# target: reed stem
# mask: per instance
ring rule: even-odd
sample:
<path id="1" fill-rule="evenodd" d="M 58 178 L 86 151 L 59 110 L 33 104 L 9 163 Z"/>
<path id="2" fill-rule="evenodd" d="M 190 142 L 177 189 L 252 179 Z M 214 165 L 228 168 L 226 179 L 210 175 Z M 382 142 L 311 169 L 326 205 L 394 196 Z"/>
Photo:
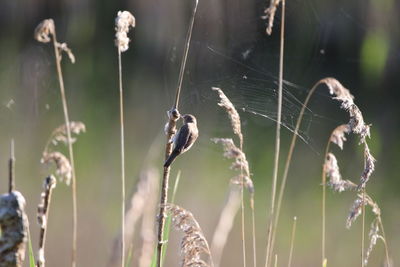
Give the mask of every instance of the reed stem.
<path id="1" fill-rule="evenodd" d="M 118 46 L 118 56 L 119 78 L 119 90 L 120 112 L 120 137 L 121 159 L 121 186 L 122 184 L 121 193 L 121 224 L 122 222 L 121 229 L 121 266 L 124 267 L 125 265 L 125 156 L 124 133 L 124 118 L 123 97 L 122 74 L 122 67 L 121 50 Z"/>
<path id="2" fill-rule="evenodd" d="M 63 78 L 61 66 L 61 57 L 60 52 L 57 45 L 58 44 L 56 36 L 56 32 L 54 30 L 53 37 L 53 43 L 55 54 L 57 71 L 60 89 L 62 103 L 65 123 L 67 131 L 68 147 L 69 155 L 72 171 L 72 181 L 71 185 L 72 189 L 73 211 L 73 225 L 72 248 L 72 267 L 76 267 L 77 253 L 77 203 L 76 180 L 74 158 L 72 143 L 70 124 L 67 102 L 66 98 Z"/>
<path id="3" fill-rule="evenodd" d="M 266 260 L 265 266 L 267 267 L 270 266 L 270 262 L 273 251 L 273 240 L 272 242 L 274 224 L 275 210 L 275 201 L 276 195 L 277 179 L 279 166 L 280 144 L 281 115 L 282 113 L 282 98 L 283 76 L 284 41 L 285 19 L 285 0 L 282 0 L 281 3 L 282 13 L 281 20 L 280 43 L 280 50 L 279 73 L 278 100 L 276 127 L 275 152 L 272 188 L 271 204 L 270 215 L 270 220 L 269 224 L 267 241 Z"/>
<path id="4" fill-rule="evenodd" d="M 189 50 L 193 27 L 198 4 L 198 0 L 196 1 L 186 39 L 184 53 L 181 64 L 176 93 L 174 103 L 171 109 L 168 113 L 169 118 L 167 130 L 167 140 L 165 152 L 165 160 L 168 158 L 172 151 L 173 147 L 172 138 L 176 132 L 176 123 L 180 116 L 178 109 L 181 90 L 184 74 L 187 58 Z M 162 253 L 163 249 L 163 245 L 165 242 L 163 239 L 164 233 L 164 229 L 166 216 L 165 207 L 167 203 L 168 195 L 168 187 L 170 172 L 170 166 L 164 167 L 161 191 L 160 204 L 160 208 L 158 216 L 158 233 L 157 256 L 157 267 L 161 267 L 162 265 L 163 257 Z"/>

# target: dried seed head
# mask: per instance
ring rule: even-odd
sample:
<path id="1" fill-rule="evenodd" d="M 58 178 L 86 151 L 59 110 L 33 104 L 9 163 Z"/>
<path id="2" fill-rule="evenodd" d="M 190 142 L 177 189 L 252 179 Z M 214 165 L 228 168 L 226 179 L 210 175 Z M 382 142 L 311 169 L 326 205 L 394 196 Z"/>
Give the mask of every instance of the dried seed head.
<path id="1" fill-rule="evenodd" d="M 346 228 L 350 228 L 352 224 L 357 218 L 360 214 L 361 214 L 363 205 L 367 205 L 371 207 L 372 211 L 377 217 L 381 217 L 381 211 L 378 205 L 373 201 L 371 197 L 366 194 L 363 197 L 363 194 L 359 193 L 356 198 L 355 202 L 354 202 L 347 219 Z"/>
<path id="2" fill-rule="evenodd" d="M 220 99 L 220 101 L 218 105 L 224 108 L 228 114 L 230 119 L 233 131 L 239 138 L 241 144 L 243 141 L 243 136 L 241 130 L 241 124 L 240 117 L 236 109 L 232 103 L 227 97 L 221 89 L 216 87 L 212 87 L 212 90 L 217 91 L 219 95 Z"/>
<path id="3" fill-rule="evenodd" d="M 51 19 L 45 19 L 47 20 L 43 20 L 35 29 L 34 34 L 34 38 L 38 41 L 43 43 L 47 43 L 51 41 L 51 39 L 50 35 L 54 35 L 55 29 L 55 25 L 53 20 Z"/>
<path id="4" fill-rule="evenodd" d="M 115 41 L 115 45 L 118 47 L 121 52 L 124 52 L 128 50 L 130 40 L 127 35 L 131 26 L 133 29 L 135 26 L 135 19 L 133 15 L 130 12 L 126 11 L 118 11 L 117 18 L 116 16 L 115 23 L 115 28 L 116 32 L 115 37 L 116 37 Z"/>
<path id="5" fill-rule="evenodd" d="M 348 124 L 345 124 L 341 125 L 336 128 L 335 128 L 330 137 L 330 142 L 334 143 L 337 145 L 343 150 L 343 145 L 346 140 L 345 134 L 347 134 L 351 132 L 351 129 Z"/>
<path id="6" fill-rule="evenodd" d="M 261 17 L 264 19 L 268 19 L 268 24 L 266 30 L 267 34 L 270 35 L 271 35 L 273 26 L 274 17 L 278 6 L 281 1 L 282 0 L 271 0 L 270 2 L 270 6 L 264 10 L 265 16 Z"/>
<path id="7" fill-rule="evenodd" d="M 368 249 L 365 255 L 364 261 L 364 265 L 367 266 L 370 255 L 373 249 L 376 244 L 378 239 L 384 240 L 382 241 L 385 242 L 384 236 L 380 235 L 379 219 L 377 218 L 372 222 L 369 234 L 369 237 L 370 241 Z"/>
<path id="8" fill-rule="evenodd" d="M 335 95 L 334 99 L 338 100 L 338 101 L 342 102 L 342 108 L 343 108 L 347 110 L 353 103 L 354 105 L 354 100 L 353 102 L 354 97 L 347 88 L 344 87 L 339 81 L 334 78 L 329 77 L 321 80 L 320 83 L 325 83 L 328 87 L 331 95 Z"/>
<path id="9" fill-rule="evenodd" d="M 67 128 L 65 124 L 63 124 L 55 129 L 52 133 L 51 137 L 51 142 L 55 145 L 56 145 L 60 142 L 61 142 L 67 145 L 68 143 L 67 132 Z M 78 134 L 82 133 L 86 132 L 86 128 L 84 123 L 77 121 L 71 121 L 69 125 L 71 132 L 71 134 L 80 135 Z M 71 137 L 71 141 L 72 143 L 76 142 L 76 138 Z"/>
<path id="10" fill-rule="evenodd" d="M 335 191 L 341 192 L 347 190 L 355 189 L 357 187 L 355 184 L 348 180 L 343 180 L 341 175 L 340 172 L 336 157 L 332 153 L 328 153 L 327 157 L 325 160 L 324 167 L 324 171 L 326 175 L 330 178 L 328 185 Z"/>
<path id="11" fill-rule="evenodd" d="M 0 196 L 0 224 L 1 228 L 0 245 L 0 266 L 14 266 L 19 267 L 23 266 L 23 262 L 25 257 L 25 251 L 27 239 L 28 220 L 25 211 L 26 201 L 20 192 L 16 191 L 13 191 L 8 194 L 4 194 Z"/>
<path id="12" fill-rule="evenodd" d="M 361 214 L 363 205 L 365 204 L 362 196 L 358 195 L 351 208 L 346 222 L 346 227 L 349 229 L 354 221 L 357 219 L 360 214 Z"/>
<path id="13" fill-rule="evenodd" d="M 371 175 L 375 169 L 375 159 L 371 154 L 368 146 L 366 142 L 364 145 L 364 169 L 360 179 L 361 183 L 360 182 L 359 188 L 364 187 L 370 178 Z"/>
<path id="14" fill-rule="evenodd" d="M 49 153 L 44 152 L 42 157 L 41 162 L 47 164 L 51 162 L 54 162 L 56 166 L 56 174 L 59 178 L 60 180 L 65 182 L 69 186 L 71 181 L 72 175 L 72 168 L 70 163 L 68 159 L 62 153 L 55 151 L 57 152 L 53 152 Z"/>
<path id="15" fill-rule="evenodd" d="M 234 160 L 230 168 L 237 171 L 243 171 L 237 176 L 231 179 L 232 183 L 237 184 L 241 184 L 243 178 L 244 185 L 248 191 L 252 194 L 254 193 L 254 186 L 250 176 L 249 164 L 246 158 L 245 153 L 237 147 L 234 143 L 232 139 L 228 138 L 214 138 L 210 140 L 214 141 L 213 142 L 222 144 L 224 151 L 224 157 Z"/>
<path id="16" fill-rule="evenodd" d="M 184 235 L 181 241 L 181 266 L 184 267 L 195 266 L 204 267 L 213 266 L 210 250 L 206 239 L 198 223 L 194 217 L 192 213 L 178 206 L 171 204 L 167 204 L 166 209 L 171 215 L 173 224 L 176 229 L 182 231 Z"/>

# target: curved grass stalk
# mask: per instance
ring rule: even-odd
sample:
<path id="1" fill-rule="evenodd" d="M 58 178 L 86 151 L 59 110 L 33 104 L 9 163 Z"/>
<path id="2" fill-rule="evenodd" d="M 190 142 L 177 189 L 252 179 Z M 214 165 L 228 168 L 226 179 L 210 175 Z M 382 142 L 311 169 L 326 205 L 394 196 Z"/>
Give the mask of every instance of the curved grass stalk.
<path id="1" fill-rule="evenodd" d="M 55 50 L 56 65 L 60 90 L 63 109 L 65 123 L 67 131 L 68 149 L 71 166 L 72 172 L 72 179 L 71 184 L 72 190 L 73 212 L 73 225 L 72 248 L 72 267 L 76 267 L 77 253 L 77 230 L 78 232 L 77 225 L 77 201 L 76 182 L 76 178 L 74 160 L 74 156 L 72 142 L 69 115 L 66 97 L 62 72 L 61 65 L 61 57 L 56 36 L 56 32 L 54 30 L 52 41 L 53 39 L 54 52 Z"/>
<path id="2" fill-rule="evenodd" d="M 284 193 L 286 185 L 288 173 L 290 167 L 291 161 L 296 143 L 299 129 L 306 109 L 311 97 L 319 85 L 324 83 L 324 81 L 320 80 L 312 87 L 307 96 L 303 104 L 298 118 L 296 122 L 295 130 L 294 131 L 289 149 L 287 158 L 285 164 L 284 171 L 281 184 L 280 186 L 277 204 L 276 215 L 274 219 L 274 226 L 272 230 L 272 238 L 271 242 L 274 243 L 275 241 L 277 225 L 278 225 L 280 212 Z M 325 187 L 323 187 L 323 195 L 325 195 Z M 323 257 L 325 257 L 325 253 L 323 253 Z M 324 180 L 324 176 L 322 179 Z M 323 242 L 325 242 L 325 238 L 324 240 Z M 322 246 L 325 247 L 325 245 Z M 323 205 L 324 207 L 324 202 Z"/>

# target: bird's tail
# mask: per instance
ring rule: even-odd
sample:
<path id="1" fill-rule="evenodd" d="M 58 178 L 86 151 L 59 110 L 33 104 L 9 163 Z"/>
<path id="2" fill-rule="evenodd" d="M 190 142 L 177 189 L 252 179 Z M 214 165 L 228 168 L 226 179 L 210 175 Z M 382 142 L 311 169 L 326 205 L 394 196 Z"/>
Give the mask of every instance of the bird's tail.
<path id="1" fill-rule="evenodd" d="M 171 153 L 171 154 L 167 159 L 164 164 L 164 167 L 169 167 L 175 159 L 179 154 L 179 152 L 175 150 Z"/>

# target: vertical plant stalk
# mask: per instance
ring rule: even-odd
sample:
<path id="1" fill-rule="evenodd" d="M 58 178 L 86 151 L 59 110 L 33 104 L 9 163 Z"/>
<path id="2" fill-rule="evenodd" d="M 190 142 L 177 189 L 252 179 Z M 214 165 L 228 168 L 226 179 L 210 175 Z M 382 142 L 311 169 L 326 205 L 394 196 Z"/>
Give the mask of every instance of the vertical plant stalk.
<path id="1" fill-rule="evenodd" d="M 321 210 L 322 208 L 322 241 L 321 239 L 322 245 L 322 266 L 326 265 L 326 237 L 326 173 L 323 167 L 322 172 L 321 180 L 322 184 L 322 205 Z M 324 157 L 324 159 L 326 159 L 328 155 L 331 141 L 331 137 L 330 137 L 326 146 Z"/>
<path id="2" fill-rule="evenodd" d="M 310 101 L 311 97 L 317 88 L 324 81 L 320 80 L 312 87 L 307 96 L 304 102 L 298 117 L 295 128 L 292 138 L 287 158 L 285 164 L 283 176 L 282 181 L 280 187 L 278 198 L 277 207 L 274 225 L 275 225 L 272 236 L 272 243 L 274 243 L 276 234 L 277 225 L 279 220 L 280 211 L 286 184 L 287 180 L 288 173 L 290 166 L 298 134 L 303 117 L 309 101 Z"/>
<path id="3" fill-rule="evenodd" d="M 36 266 L 39 267 L 45 267 L 45 259 L 44 252 L 45 246 L 46 234 L 48 219 L 48 215 L 50 207 L 52 190 L 56 187 L 56 179 L 52 176 L 50 176 L 45 179 L 43 187 L 44 187 L 44 191 L 41 195 L 41 201 L 38 207 L 38 220 L 40 227 L 39 241 L 39 245 L 38 256 Z"/>
<path id="4" fill-rule="evenodd" d="M 119 83 L 120 121 L 120 138 L 121 160 L 121 266 L 124 267 L 125 265 L 125 198 L 125 156 L 124 133 L 124 116 L 123 97 L 122 74 L 122 64 L 121 53 L 127 51 L 129 47 L 130 40 L 127 36 L 130 29 L 136 26 L 136 21 L 134 16 L 128 11 L 119 11 L 115 20 L 115 29 L 116 31 L 115 38 L 116 36 L 115 43 L 118 49 L 118 61 Z"/>
<path id="5" fill-rule="evenodd" d="M 245 227 L 245 220 L 244 193 L 244 183 L 245 185 L 243 173 L 243 168 L 242 165 L 240 169 L 241 175 L 240 195 L 241 199 L 241 233 L 242 245 L 243 263 L 243 267 L 246 267 L 246 246 Z M 243 136 L 240 132 L 239 139 L 239 146 L 241 151 L 243 151 Z M 254 215 L 254 208 L 252 214 Z M 254 238 L 253 240 L 253 245 L 254 243 Z"/>
<path id="6" fill-rule="evenodd" d="M 288 264 L 288 267 L 291 267 L 293 253 L 294 245 L 295 236 L 296 232 L 297 219 L 296 215 L 293 219 L 292 234 L 291 236 L 290 249 Z"/>
<path id="7" fill-rule="evenodd" d="M 365 186 L 363 186 L 362 189 L 362 229 L 361 246 L 361 266 L 364 267 L 365 265 L 364 257 L 365 251 L 364 247 L 365 245 L 365 202 L 366 204 L 365 197 Z"/>
<path id="8" fill-rule="evenodd" d="M 273 173 L 272 194 L 271 199 L 270 220 L 269 224 L 267 242 L 266 257 L 266 261 L 265 265 L 266 267 L 270 266 L 270 262 L 273 251 L 273 230 L 276 226 L 274 225 L 275 211 L 275 202 L 276 194 L 277 180 L 279 165 L 280 143 L 280 137 L 282 105 L 282 97 L 283 75 L 283 68 L 284 46 L 284 41 L 285 19 L 285 0 L 282 0 L 281 3 L 281 20 L 280 43 L 280 50 L 279 73 L 278 100 L 276 132 L 275 146 L 275 150 L 274 167 Z"/>
<path id="9" fill-rule="evenodd" d="M 198 4 L 198 0 L 196 0 L 195 6 L 187 34 L 185 44 L 184 54 L 181 63 L 180 70 L 174 104 L 171 109 L 168 113 L 169 120 L 168 120 L 166 129 L 167 139 L 166 147 L 165 152 L 165 160 L 169 157 L 173 149 L 173 145 L 172 138 L 176 132 L 176 123 L 180 116 L 178 109 L 180 95 L 184 74 L 187 58 L 189 50 L 193 27 Z M 162 254 L 164 241 L 163 239 L 164 233 L 164 228 L 166 216 L 166 210 L 165 212 L 168 196 L 168 187 L 170 172 L 170 166 L 164 167 L 163 174 L 163 178 L 161 187 L 160 206 L 158 217 L 158 232 L 157 239 L 158 237 L 157 252 L 157 266 L 160 267 L 162 266 L 162 262 L 163 256 Z"/>
<path id="10" fill-rule="evenodd" d="M 121 266 L 124 267 L 125 265 L 125 156 L 124 133 L 124 123 L 123 102 L 123 98 L 122 75 L 121 49 L 118 46 L 118 58 L 119 80 L 119 90 L 120 112 L 120 138 L 121 160 L 121 182 L 122 186 L 121 193 L 121 219 L 122 223 L 121 228 Z"/>
<path id="11" fill-rule="evenodd" d="M 72 143 L 70 123 L 67 102 L 65 92 L 63 77 L 61 66 L 61 57 L 56 36 L 55 30 L 52 34 L 53 36 L 53 43 L 56 61 L 56 65 L 59 83 L 62 103 L 65 123 L 67 131 L 68 149 L 69 155 L 72 171 L 72 179 L 71 183 L 72 191 L 73 213 L 73 225 L 72 248 L 72 267 L 76 267 L 77 253 L 77 201 L 76 182 L 76 178 L 74 160 L 74 156 Z"/>
<path id="12" fill-rule="evenodd" d="M 14 141 L 12 138 L 10 148 L 9 168 L 9 193 L 10 193 L 14 190 L 15 186 L 15 179 L 14 181 L 15 173 L 15 160 L 14 145 Z"/>

